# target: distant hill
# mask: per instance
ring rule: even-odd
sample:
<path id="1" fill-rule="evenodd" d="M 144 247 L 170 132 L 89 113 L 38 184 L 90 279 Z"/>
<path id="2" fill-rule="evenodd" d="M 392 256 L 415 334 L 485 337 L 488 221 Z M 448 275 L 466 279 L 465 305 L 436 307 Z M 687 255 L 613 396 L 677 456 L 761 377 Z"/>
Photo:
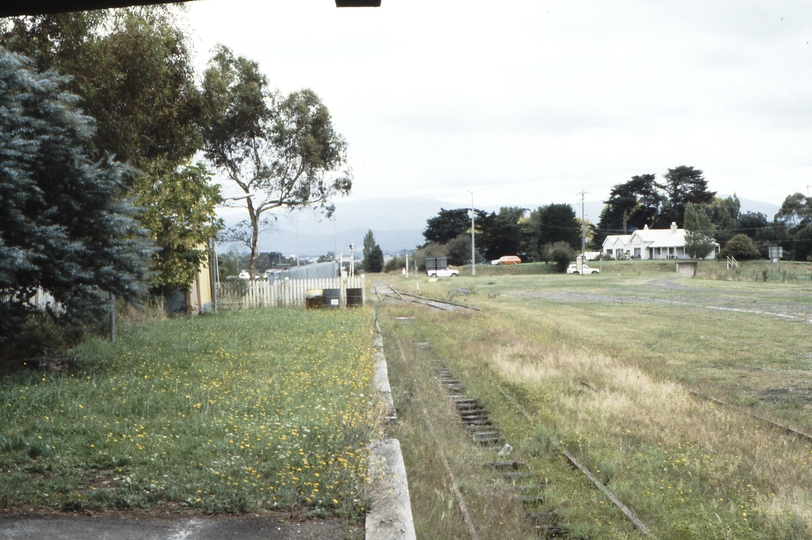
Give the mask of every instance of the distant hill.
<path id="1" fill-rule="evenodd" d="M 426 226 L 426 221 L 437 214 L 441 208 L 450 209 L 461 208 L 459 204 L 430 199 L 408 199 L 381 198 L 377 199 L 336 199 L 335 222 L 328 220 L 309 210 L 293 214 L 284 213 L 279 215 L 271 230 L 261 233 L 259 245 L 261 251 L 276 251 L 286 254 L 295 254 L 297 247 L 297 229 L 299 257 L 305 257 L 322 255 L 336 248 L 338 252 L 349 256 L 350 243 L 356 244 L 358 253 L 362 247 L 363 239 L 368 230 L 372 230 L 377 242 L 385 253 L 393 254 L 405 249 L 413 249 L 424 242 L 422 233 Z M 774 204 L 741 198 L 742 212 L 761 212 L 771 220 L 780 208 Z M 596 223 L 603 207 L 603 201 L 585 201 L 584 213 L 587 220 Z M 242 209 L 225 209 L 221 215 L 229 226 L 245 218 Z M 476 206 L 485 211 L 498 211 L 499 206 Z M 532 210 L 545 203 L 524 206 Z M 578 207 L 574 209 L 579 217 L 582 210 Z"/>

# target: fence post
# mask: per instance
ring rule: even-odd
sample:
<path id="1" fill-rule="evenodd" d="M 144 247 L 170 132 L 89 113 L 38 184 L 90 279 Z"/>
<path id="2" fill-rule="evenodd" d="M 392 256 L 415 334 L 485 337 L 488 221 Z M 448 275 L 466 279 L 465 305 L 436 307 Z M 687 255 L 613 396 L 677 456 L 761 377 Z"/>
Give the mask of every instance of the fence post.
<path id="1" fill-rule="evenodd" d="M 110 339 L 112 343 L 116 343 L 116 328 L 115 305 L 115 295 L 111 292 L 109 293 L 110 307 L 110 326 L 111 330 Z"/>

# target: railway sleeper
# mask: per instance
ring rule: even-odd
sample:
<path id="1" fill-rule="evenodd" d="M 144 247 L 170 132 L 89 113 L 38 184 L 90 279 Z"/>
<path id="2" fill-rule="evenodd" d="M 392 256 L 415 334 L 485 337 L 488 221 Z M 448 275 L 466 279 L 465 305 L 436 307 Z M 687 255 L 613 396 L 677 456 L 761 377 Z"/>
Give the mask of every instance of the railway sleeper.
<path id="1" fill-rule="evenodd" d="M 486 419 L 479 419 L 475 420 L 471 420 L 464 423 L 469 427 L 476 426 L 491 426 L 492 424 L 490 420 Z"/>
<path id="2" fill-rule="evenodd" d="M 486 445 L 494 445 L 492 446 L 500 445 L 501 440 L 501 436 L 498 432 L 492 433 L 473 433 L 473 439 L 477 444 Z"/>
<path id="3" fill-rule="evenodd" d="M 493 469 L 502 470 L 511 469 L 516 470 L 527 467 L 524 462 L 513 460 L 515 461 L 499 461 L 485 462 L 484 465 Z"/>
<path id="4" fill-rule="evenodd" d="M 469 413 L 470 412 L 484 411 L 488 410 L 480 403 L 460 403 L 455 401 L 454 405 L 458 412 L 461 414 Z"/>
<path id="5" fill-rule="evenodd" d="M 481 440 L 476 440 L 474 441 L 477 445 L 488 448 L 497 448 L 501 446 L 501 440 L 495 439 L 497 440 L 489 440 L 483 439 Z"/>
<path id="6" fill-rule="evenodd" d="M 482 411 L 486 410 L 481 403 L 460 403 L 458 402 L 455 404 L 457 409 L 461 413 L 465 412 L 478 411 Z"/>
<path id="7" fill-rule="evenodd" d="M 491 434 L 495 436 L 500 436 L 499 432 L 493 426 L 488 424 L 489 425 L 467 425 L 466 428 L 472 433 L 476 435 L 480 435 L 485 436 Z"/>
<path id="8" fill-rule="evenodd" d="M 465 422 L 480 420 L 490 420 L 489 415 L 485 412 L 474 412 L 472 413 L 465 413 L 459 415 L 462 421 Z"/>
<path id="9" fill-rule="evenodd" d="M 466 421 L 464 423 L 466 427 L 471 428 L 479 426 L 480 427 L 487 427 L 493 429 L 495 429 L 490 421 L 486 417 L 485 419 L 481 419 Z"/>
<path id="10" fill-rule="evenodd" d="M 468 415 L 461 415 L 461 419 L 465 424 L 474 423 L 480 421 L 485 421 L 490 422 L 489 416 L 486 414 L 472 414 Z"/>

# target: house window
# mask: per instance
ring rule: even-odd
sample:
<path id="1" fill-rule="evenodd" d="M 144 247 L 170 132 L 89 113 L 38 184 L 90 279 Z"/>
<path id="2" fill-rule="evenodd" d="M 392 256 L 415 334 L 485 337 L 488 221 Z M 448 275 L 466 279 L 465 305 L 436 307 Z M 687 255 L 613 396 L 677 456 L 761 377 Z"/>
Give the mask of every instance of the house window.
<path id="1" fill-rule="evenodd" d="M 634 258 L 639 259 L 641 258 L 641 248 L 634 248 Z"/>

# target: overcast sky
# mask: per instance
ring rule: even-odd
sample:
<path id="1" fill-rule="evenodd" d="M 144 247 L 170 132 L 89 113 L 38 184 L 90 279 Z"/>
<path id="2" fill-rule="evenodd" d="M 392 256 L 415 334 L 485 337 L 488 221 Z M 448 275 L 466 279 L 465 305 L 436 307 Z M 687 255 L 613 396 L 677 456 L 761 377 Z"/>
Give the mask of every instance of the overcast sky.
<path id="1" fill-rule="evenodd" d="M 336 129 L 347 139 L 354 175 L 353 198 L 433 198 L 469 206 L 472 190 L 477 206 L 576 203 L 576 193 L 585 189 L 587 200 L 604 200 L 612 187 L 636 174 L 661 173 L 680 164 L 703 169 L 711 190 L 778 204 L 796 190 L 808 195 L 812 174 L 812 14 L 809 1 L 689 0 L 654 2 L 650 0 L 572 1 L 383 0 L 380 8 L 336 9 L 333 0 L 202 0 L 190 3 L 187 12 L 201 69 L 218 42 L 259 63 L 273 87 L 287 93 L 307 86 L 317 92 L 331 112 Z"/>

